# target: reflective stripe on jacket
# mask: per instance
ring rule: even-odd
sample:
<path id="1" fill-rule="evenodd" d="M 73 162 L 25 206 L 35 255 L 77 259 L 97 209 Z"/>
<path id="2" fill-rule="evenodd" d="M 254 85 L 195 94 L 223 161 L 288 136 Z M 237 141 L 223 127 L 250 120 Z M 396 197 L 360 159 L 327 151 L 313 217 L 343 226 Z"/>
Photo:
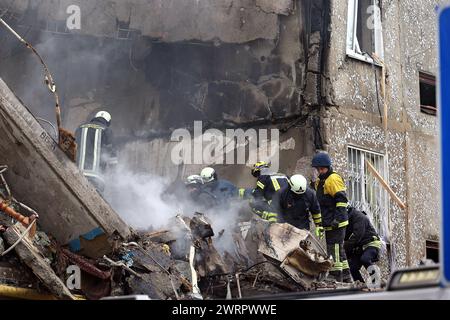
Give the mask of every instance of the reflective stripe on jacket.
<path id="1" fill-rule="evenodd" d="M 340 175 L 330 170 L 330 172 L 317 180 L 315 185 L 317 198 L 319 202 L 322 214 L 322 220 L 325 230 L 329 230 L 346 227 L 348 224 L 348 215 L 347 211 L 348 203 L 346 192 L 346 187 L 344 182 Z"/>

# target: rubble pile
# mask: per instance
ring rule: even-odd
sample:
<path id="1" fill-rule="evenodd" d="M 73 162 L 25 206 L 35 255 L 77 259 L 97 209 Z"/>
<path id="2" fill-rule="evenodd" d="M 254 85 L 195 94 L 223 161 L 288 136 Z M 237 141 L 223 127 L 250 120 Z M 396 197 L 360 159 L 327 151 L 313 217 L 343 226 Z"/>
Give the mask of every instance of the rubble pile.
<path id="1" fill-rule="evenodd" d="M 164 230 L 134 231 L 126 239 L 117 232 L 107 233 L 98 228 L 79 236 L 65 244 L 60 243 L 49 228 L 42 229 L 39 213 L 15 199 L 3 174 L 9 168 L 0 165 L 0 297 L 27 299 L 90 299 L 95 300 L 110 296 L 147 295 L 152 299 L 171 300 L 216 299 L 235 299 L 303 291 L 337 288 L 345 285 L 324 282 L 332 264 L 320 242 L 307 231 L 298 229 L 288 224 L 270 223 L 254 215 L 241 215 L 238 221 L 216 234 L 213 225 L 203 213 L 195 213 L 192 217 L 177 215 L 172 218 Z M 223 244 L 230 241 L 225 250 Z"/>
<path id="2" fill-rule="evenodd" d="M 100 299 L 104 297 L 140 294 L 148 295 L 152 299 L 190 300 L 195 299 L 238 299 L 272 294 L 331 288 L 323 281 L 332 263 L 326 256 L 321 244 L 307 231 L 297 229 L 287 224 L 271 224 L 256 217 L 249 221 L 239 223 L 216 235 L 211 224 L 205 215 L 196 212 L 192 218 L 178 215 L 170 221 L 170 228 L 149 232 L 135 232 L 128 240 L 116 235 L 106 237 L 111 249 L 107 253 L 100 251 L 81 254 L 72 252 L 69 246 L 60 246 L 51 235 L 38 230 L 31 238 L 27 231 L 27 227 L 21 223 L 13 223 L 2 214 L 2 232 L 0 238 L 3 252 L 8 246 L 15 245 L 14 249 L 0 259 L 0 296 L 30 299 Z M 234 251 L 219 252 L 213 245 L 221 241 L 225 232 L 232 232 Z M 80 279 L 73 278 L 71 271 L 75 265 L 80 271 Z"/>

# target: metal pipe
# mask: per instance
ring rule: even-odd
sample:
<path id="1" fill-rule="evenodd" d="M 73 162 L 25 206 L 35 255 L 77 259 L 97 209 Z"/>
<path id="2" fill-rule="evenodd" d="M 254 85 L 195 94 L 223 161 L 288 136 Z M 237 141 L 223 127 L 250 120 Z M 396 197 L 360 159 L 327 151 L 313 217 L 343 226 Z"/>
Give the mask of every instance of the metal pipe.
<path id="1" fill-rule="evenodd" d="M 242 297 L 240 284 L 240 280 L 239 279 L 240 273 L 236 273 L 236 279 L 238 291 L 239 298 L 241 299 Z"/>
<path id="2" fill-rule="evenodd" d="M 0 211 L 4 211 L 3 212 L 17 221 L 19 221 L 23 226 L 28 227 L 30 224 L 30 217 L 26 217 L 17 212 L 12 208 L 9 205 L 5 200 L 0 198 Z"/>
<path id="3" fill-rule="evenodd" d="M 43 294 L 34 289 L 14 287 L 6 285 L 0 285 L 0 296 L 5 297 L 18 299 L 33 300 L 58 300 L 58 298 L 53 295 L 49 294 Z M 75 300 L 86 300 L 86 298 L 82 296 L 78 295 L 74 295 Z"/>
<path id="4" fill-rule="evenodd" d="M 0 19 L 0 23 L 2 23 L 16 38 L 20 41 L 26 45 L 27 45 L 27 42 L 14 30 L 1 18 Z"/>
<path id="5" fill-rule="evenodd" d="M 112 260 L 105 255 L 104 254 L 103 259 L 106 261 L 112 266 L 117 267 L 121 267 L 125 269 L 137 277 L 142 279 L 142 276 L 130 268 L 122 262 L 116 262 Z"/>
<path id="6" fill-rule="evenodd" d="M 16 242 L 0 255 L 0 257 L 2 257 L 4 256 L 14 249 L 22 240 L 29 232 L 32 228 L 36 221 L 37 220 L 33 220 L 28 227 L 24 232 L 22 235 L 20 235 Z"/>
<path id="7" fill-rule="evenodd" d="M 64 248 L 62 248 L 61 251 L 72 263 L 74 263 L 80 267 L 80 269 L 96 277 L 101 279 L 106 280 L 111 278 L 111 273 L 108 271 L 103 271 L 99 269 L 90 263 L 84 258 L 76 254 L 75 254 Z"/>
<path id="8" fill-rule="evenodd" d="M 28 47 L 38 58 L 44 69 L 45 81 L 49 89 L 53 93 L 55 100 L 56 106 L 55 106 L 57 125 L 59 130 L 61 127 L 61 113 L 60 108 L 59 97 L 56 90 L 56 86 L 52 76 L 46 64 L 40 55 L 33 46 L 26 41 L 14 30 L 2 19 L 0 17 L 0 23 L 4 25 L 17 39 Z"/>

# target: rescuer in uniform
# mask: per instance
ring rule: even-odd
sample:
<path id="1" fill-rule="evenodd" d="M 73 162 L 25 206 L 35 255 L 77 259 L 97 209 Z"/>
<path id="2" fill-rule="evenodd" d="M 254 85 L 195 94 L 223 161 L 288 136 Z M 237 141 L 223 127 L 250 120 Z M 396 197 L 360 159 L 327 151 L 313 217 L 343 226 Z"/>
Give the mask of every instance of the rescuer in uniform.
<path id="1" fill-rule="evenodd" d="M 254 164 L 251 173 L 257 179 L 256 186 L 253 191 L 252 194 L 253 199 L 251 200 L 250 205 L 253 211 L 262 218 L 270 222 L 279 222 L 278 216 L 281 211 L 280 202 L 280 197 L 282 193 L 290 187 L 288 178 L 286 175 L 279 173 L 274 173 L 270 171 L 270 163 L 261 161 Z"/>
<path id="2" fill-rule="evenodd" d="M 219 179 L 215 169 L 210 167 L 206 167 L 201 171 L 200 175 L 203 181 L 202 192 L 210 195 L 210 198 L 214 199 L 215 205 L 219 206 L 223 208 L 228 208 L 230 204 L 230 200 L 238 198 L 238 188 L 234 184 L 227 180 L 223 179 Z"/>
<path id="3" fill-rule="evenodd" d="M 324 231 L 322 224 L 321 210 L 315 191 L 308 187 L 307 179 L 302 175 L 297 174 L 292 176 L 289 180 L 290 188 L 285 189 L 281 195 L 280 200 L 281 213 L 280 217 L 282 222 L 288 223 L 299 229 L 310 230 L 310 217 L 311 215 L 315 225 L 315 230 L 317 238 L 322 238 Z"/>
<path id="4" fill-rule="evenodd" d="M 346 187 L 343 178 L 333 170 L 331 158 L 325 153 L 317 153 L 312 160 L 312 167 L 317 169 L 319 176 L 315 184 L 316 194 L 320 205 L 322 216 L 322 222 L 325 232 L 328 255 L 332 256 L 334 264 L 329 274 L 330 279 L 340 282 L 353 282 L 348 262 L 344 248 L 344 240 L 347 226 L 349 224 L 347 211 L 348 203 L 346 192 Z"/>
<path id="5" fill-rule="evenodd" d="M 363 266 L 367 269 L 378 261 L 379 261 L 380 251 L 382 244 L 380 238 L 366 213 L 350 207 L 348 211 L 349 219 L 349 224 L 346 229 L 346 233 L 344 245 L 347 257 L 349 258 L 349 263 L 352 276 L 355 281 L 365 282 L 360 272 L 361 267 Z"/>
<path id="6" fill-rule="evenodd" d="M 76 130 L 76 139 L 78 144 L 77 161 L 78 168 L 81 170 L 84 175 L 96 188 L 101 193 L 104 191 L 105 185 L 103 177 L 108 166 L 116 165 L 117 161 L 112 141 L 113 137 L 112 130 L 110 129 L 111 119 L 111 115 L 106 111 L 99 111 L 90 122 L 82 125 Z"/>

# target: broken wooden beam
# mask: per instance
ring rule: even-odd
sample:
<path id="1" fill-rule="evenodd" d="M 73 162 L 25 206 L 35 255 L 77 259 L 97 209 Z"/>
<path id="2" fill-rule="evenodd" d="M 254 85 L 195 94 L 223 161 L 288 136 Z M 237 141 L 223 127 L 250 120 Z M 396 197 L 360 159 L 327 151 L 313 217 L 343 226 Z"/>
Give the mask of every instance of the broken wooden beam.
<path id="1" fill-rule="evenodd" d="M 384 179 L 378 172 L 371 163 L 367 160 L 366 159 L 366 164 L 369 170 L 375 177 L 380 183 L 383 187 L 389 193 L 392 198 L 402 209 L 406 209 L 406 204 L 401 201 L 401 200 Z"/>
<path id="2" fill-rule="evenodd" d="M 39 278 L 42 282 L 49 290 L 53 294 L 60 299 L 69 300 L 75 300 L 75 298 L 59 277 L 54 272 L 48 262 L 45 261 L 42 255 L 39 251 L 33 244 L 31 240 L 26 237 L 24 237 L 20 243 L 14 248 L 21 261 L 29 267 L 37 278 Z M 8 244 L 12 245 L 19 239 L 20 235 L 24 232 L 24 228 L 18 222 L 16 224 L 8 228 L 3 236 Z"/>

